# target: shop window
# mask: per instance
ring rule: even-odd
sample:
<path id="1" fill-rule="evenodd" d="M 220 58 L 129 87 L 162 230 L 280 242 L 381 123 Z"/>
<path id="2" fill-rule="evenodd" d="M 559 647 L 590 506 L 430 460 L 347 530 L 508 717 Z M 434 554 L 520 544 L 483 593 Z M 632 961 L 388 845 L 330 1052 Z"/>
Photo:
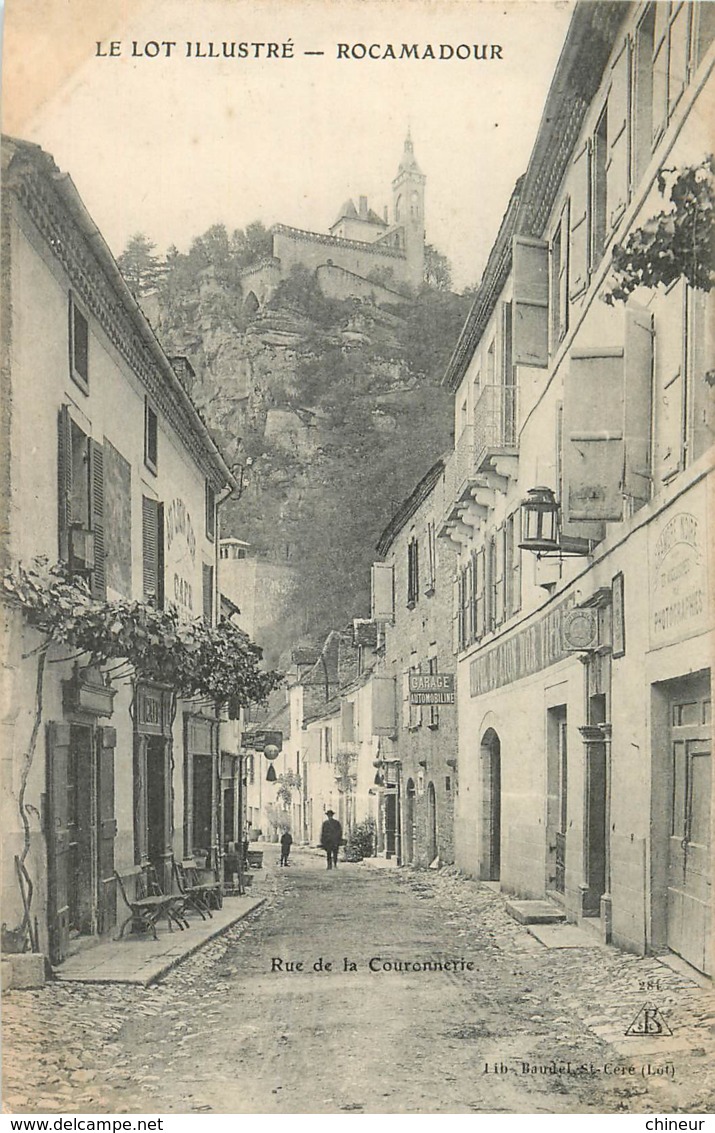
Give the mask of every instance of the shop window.
<path id="1" fill-rule="evenodd" d="M 145 403 L 144 436 L 144 463 L 153 473 L 157 473 L 158 463 L 158 421 L 157 414 L 151 405 L 147 397 Z"/>
<path id="2" fill-rule="evenodd" d="M 89 328 L 87 318 L 78 307 L 74 296 L 70 294 L 69 301 L 69 352 L 70 374 L 73 381 L 87 394 L 89 393 Z"/>
<path id="3" fill-rule="evenodd" d="M 143 596 L 145 601 L 160 609 L 164 607 L 164 509 L 163 504 L 145 495 L 142 499 L 142 550 L 143 572 Z"/>

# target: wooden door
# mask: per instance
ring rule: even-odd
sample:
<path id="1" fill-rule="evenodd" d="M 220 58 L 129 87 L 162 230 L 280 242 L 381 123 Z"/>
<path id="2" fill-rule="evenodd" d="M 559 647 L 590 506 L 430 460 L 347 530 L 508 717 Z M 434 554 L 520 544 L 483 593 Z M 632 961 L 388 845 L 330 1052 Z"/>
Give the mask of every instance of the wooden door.
<path id="1" fill-rule="evenodd" d="M 70 754 L 70 725 L 59 722 L 50 722 L 47 727 L 47 776 L 48 798 L 47 827 L 48 877 L 48 923 L 51 963 L 59 963 L 66 957 L 69 945 L 69 885 L 70 877 L 68 783 L 68 773 Z"/>
<path id="2" fill-rule="evenodd" d="M 673 704 L 671 807 L 671 822 L 669 848 L 667 939 L 669 947 L 698 969 L 708 974 L 713 973 L 710 947 L 711 899 L 711 817 L 712 795 L 711 744 L 703 724 L 708 707 L 707 702 L 693 700 Z"/>
<path id="3" fill-rule="evenodd" d="M 116 881 L 114 877 L 114 844 L 117 832 L 115 812 L 114 759 L 116 743 L 116 730 L 112 727 L 100 727 L 97 736 L 97 905 L 98 909 L 97 924 L 99 934 L 110 932 L 116 923 Z"/>

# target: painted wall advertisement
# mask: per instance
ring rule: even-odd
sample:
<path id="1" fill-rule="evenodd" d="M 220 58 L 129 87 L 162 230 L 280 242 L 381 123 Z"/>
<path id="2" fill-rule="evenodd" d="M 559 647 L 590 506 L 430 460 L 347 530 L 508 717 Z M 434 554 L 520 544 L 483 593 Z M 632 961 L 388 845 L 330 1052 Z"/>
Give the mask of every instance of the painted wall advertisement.
<path id="1" fill-rule="evenodd" d="M 678 641 L 703 631 L 709 620 L 706 549 L 707 545 L 705 491 L 700 487 L 683 499 L 682 504 L 654 523 L 649 534 L 650 592 L 649 622 L 651 647 L 655 648 Z"/>

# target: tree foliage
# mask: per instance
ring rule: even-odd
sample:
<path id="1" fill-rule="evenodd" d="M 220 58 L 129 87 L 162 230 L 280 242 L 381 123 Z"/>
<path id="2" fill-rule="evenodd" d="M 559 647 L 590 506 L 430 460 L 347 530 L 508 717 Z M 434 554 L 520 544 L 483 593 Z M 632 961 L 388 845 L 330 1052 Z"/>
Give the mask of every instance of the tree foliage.
<path id="1" fill-rule="evenodd" d="M 655 288 L 659 286 L 666 287 L 683 277 L 692 288 L 709 291 L 715 281 L 715 229 L 713 225 L 715 202 L 715 163 L 711 155 L 698 165 L 659 171 L 657 183 L 660 195 L 669 199 L 671 209 L 661 212 L 630 232 L 625 242 L 614 246 L 612 257 L 612 283 L 604 298 L 611 305 L 616 301 L 625 301 L 638 287 Z"/>
<path id="2" fill-rule="evenodd" d="M 450 291 L 452 286 L 452 271 L 449 259 L 430 244 L 426 244 L 424 250 L 425 254 L 424 267 L 424 283 L 437 291 Z"/>

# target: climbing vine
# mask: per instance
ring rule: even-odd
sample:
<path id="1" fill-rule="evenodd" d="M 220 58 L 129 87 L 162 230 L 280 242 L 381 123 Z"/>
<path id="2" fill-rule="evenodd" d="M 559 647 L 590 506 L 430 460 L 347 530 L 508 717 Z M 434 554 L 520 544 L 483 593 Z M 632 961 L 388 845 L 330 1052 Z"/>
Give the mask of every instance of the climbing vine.
<path id="1" fill-rule="evenodd" d="M 671 207 L 648 220 L 641 226 L 631 231 L 624 243 L 615 245 L 613 249 L 611 286 L 604 296 L 606 302 L 612 305 L 617 301 L 625 302 L 638 287 L 654 288 L 661 285 L 667 287 L 682 277 L 693 288 L 708 292 L 715 282 L 715 231 L 713 224 L 715 205 L 715 161 L 711 155 L 698 164 L 677 169 L 663 169 L 658 173 L 657 184 L 660 195 L 668 200 Z"/>
<path id="2" fill-rule="evenodd" d="M 37 656 L 35 711 L 28 747 L 23 756 L 18 803 L 23 830 L 23 848 L 16 865 L 29 894 L 23 928 L 30 946 L 36 948 L 29 911 L 33 887 L 25 866 L 31 843 L 29 807 L 24 798 L 42 721 L 44 680 L 50 651 L 54 646 L 65 646 L 69 655 L 52 660 L 82 660 L 86 666 L 98 666 L 114 660 L 119 662 L 113 671 L 171 685 L 175 706 L 177 698 L 200 698 L 219 706 L 230 704 L 233 713 L 251 703 L 262 703 L 282 679 L 277 672 L 260 670 L 261 650 L 242 631 L 226 621 L 214 627 L 200 621 L 182 622 L 175 609 L 160 610 L 146 603 L 126 600 L 111 602 L 94 600 L 83 580 L 70 576 L 64 563 L 50 564 L 46 558 L 36 558 L 28 568 L 22 564 L 4 574 L 4 598 L 9 605 L 22 611 L 26 623 L 40 634 L 40 642 L 27 656 Z M 107 681 L 111 680 L 112 671 L 104 674 Z"/>

